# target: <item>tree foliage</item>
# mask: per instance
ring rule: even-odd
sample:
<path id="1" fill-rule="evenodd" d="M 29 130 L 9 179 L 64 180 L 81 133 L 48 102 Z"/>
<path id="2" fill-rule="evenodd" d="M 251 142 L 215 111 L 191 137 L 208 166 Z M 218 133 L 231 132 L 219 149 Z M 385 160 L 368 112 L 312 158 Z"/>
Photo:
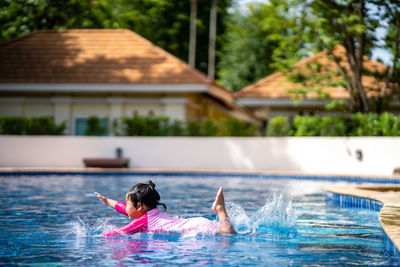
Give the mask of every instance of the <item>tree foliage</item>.
<path id="1" fill-rule="evenodd" d="M 134 31 L 183 60 L 187 61 L 188 56 L 189 38 L 190 0 L 66 0 L 0 0 L 0 41 L 8 40 L 36 30 L 45 29 L 101 28 L 125 28 Z M 208 60 L 209 20 L 211 3 L 207 1 L 199 1 L 197 19 L 197 40 L 196 67 L 206 73 Z M 217 40 L 216 50 L 221 49 L 224 42 L 225 20 L 227 15 L 227 11 L 231 4 L 231 0 L 218 0 L 217 15 Z"/>
<path id="2" fill-rule="evenodd" d="M 358 111 L 367 112 L 376 108 L 379 113 L 379 104 L 375 103 L 376 99 L 368 99 L 362 80 L 365 72 L 365 56 L 371 56 L 373 49 L 379 47 L 389 49 L 392 53 L 393 57 L 392 71 L 386 74 L 379 73 L 376 77 L 381 83 L 376 83 L 382 85 L 382 76 L 386 76 L 386 87 L 373 89 L 380 91 L 382 97 L 389 83 L 398 83 L 399 48 L 400 10 L 400 0 L 394 0 L 296 0 L 278 1 L 272 0 L 254 3 L 246 12 L 232 12 L 231 24 L 228 24 L 227 41 L 224 52 L 224 57 L 220 64 L 220 72 L 221 82 L 235 89 L 239 89 L 250 84 L 276 70 L 283 70 L 286 74 L 290 74 L 294 63 L 305 57 L 325 49 L 329 51 L 332 58 L 337 63 L 338 71 L 342 77 L 341 85 L 347 89 L 351 96 L 351 109 L 354 113 Z M 333 56 L 333 48 L 337 45 L 343 45 L 346 49 L 345 57 L 339 58 Z M 387 28 L 387 33 L 381 40 L 377 39 L 377 27 Z M 308 90 L 315 90 L 318 86 L 306 85 L 303 94 Z M 350 68 L 343 68 L 344 60 L 349 64 Z M 319 83 L 328 83 L 328 79 L 320 79 Z"/>
<path id="3" fill-rule="evenodd" d="M 264 3 L 258 3 L 250 4 L 246 11 L 240 10 L 236 10 L 230 14 L 230 17 L 227 23 L 227 32 L 226 43 L 221 56 L 219 75 L 221 83 L 236 91 L 278 70 L 283 70 L 289 68 L 296 62 L 306 55 L 309 55 L 313 48 L 311 42 L 305 42 L 311 38 L 307 38 L 313 30 L 301 5 L 293 4 L 287 1 L 271 0 Z"/>
<path id="4" fill-rule="evenodd" d="M 275 40 L 265 37 L 275 33 L 262 27 L 262 21 L 265 16 L 263 7 L 252 8 L 249 15 L 242 15 L 239 11 L 235 11 L 231 16 L 228 24 L 227 43 L 222 52 L 221 57 L 219 74 L 221 83 L 230 88 L 236 91 L 253 82 L 267 75 L 272 73 L 275 69 L 271 66 L 273 50 L 278 46 Z"/>

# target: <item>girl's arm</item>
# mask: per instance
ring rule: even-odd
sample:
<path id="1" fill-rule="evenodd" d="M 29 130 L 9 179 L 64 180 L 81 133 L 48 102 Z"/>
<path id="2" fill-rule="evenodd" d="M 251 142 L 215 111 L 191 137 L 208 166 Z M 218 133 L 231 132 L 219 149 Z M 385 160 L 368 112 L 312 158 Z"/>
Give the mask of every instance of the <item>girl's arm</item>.
<path id="1" fill-rule="evenodd" d="M 109 206 L 113 208 L 115 208 L 115 204 L 118 202 L 116 201 L 103 196 L 96 192 L 94 192 L 97 196 L 104 204 Z"/>
<path id="2" fill-rule="evenodd" d="M 147 213 L 144 215 L 128 224 L 128 225 L 122 227 L 102 234 L 97 236 L 110 236 L 129 235 L 134 234 L 140 232 L 146 232 L 148 229 L 148 220 Z"/>
<path id="3" fill-rule="evenodd" d="M 113 208 L 117 211 L 127 216 L 128 216 L 125 209 L 126 209 L 126 204 L 122 202 L 116 201 L 103 196 L 96 192 L 95 193 L 97 196 L 104 204 L 109 206 Z"/>

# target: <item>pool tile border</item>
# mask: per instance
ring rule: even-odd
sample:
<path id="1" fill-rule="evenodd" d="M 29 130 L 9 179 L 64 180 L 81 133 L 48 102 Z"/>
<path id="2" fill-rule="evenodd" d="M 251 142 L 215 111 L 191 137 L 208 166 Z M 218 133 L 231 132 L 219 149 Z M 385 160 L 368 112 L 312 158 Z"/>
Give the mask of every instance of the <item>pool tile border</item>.
<path id="1" fill-rule="evenodd" d="M 327 192 L 326 195 L 326 200 L 331 203 L 332 203 L 337 206 L 343 207 L 360 208 L 376 211 L 380 212 L 383 206 L 381 202 L 374 200 L 371 199 L 352 196 L 333 193 L 331 192 Z"/>
<path id="2" fill-rule="evenodd" d="M 69 175 L 89 175 L 93 176 L 104 175 L 118 176 L 133 175 L 145 175 L 168 176 L 172 176 L 215 177 L 236 177 L 263 178 L 286 179 L 314 180 L 331 181 L 342 181 L 360 183 L 385 183 L 400 184 L 400 175 L 387 176 L 381 177 L 383 176 L 340 175 L 318 174 L 303 173 L 283 171 L 259 171 L 237 170 L 186 170 L 164 169 L 121 169 L 99 168 L 0 168 L 0 176 L 20 176 L 27 175 L 31 176 L 52 175 L 58 175 L 62 176 Z"/>
<path id="3" fill-rule="evenodd" d="M 370 186 L 331 186 L 326 188 L 326 200 L 334 205 L 342 207 L 362 208 L 380 212 L 379 213 L 379 219 L 382 229 L 386 251 L 392 255 L 397 262 L 400 262 L 400 216 L 395 215 L 400 213 L 400 193 L 396 193 L 400 190 L 400 186 L 396 185 L 387 185 L 385 192 L 385 187 L 379 186 Z"/>

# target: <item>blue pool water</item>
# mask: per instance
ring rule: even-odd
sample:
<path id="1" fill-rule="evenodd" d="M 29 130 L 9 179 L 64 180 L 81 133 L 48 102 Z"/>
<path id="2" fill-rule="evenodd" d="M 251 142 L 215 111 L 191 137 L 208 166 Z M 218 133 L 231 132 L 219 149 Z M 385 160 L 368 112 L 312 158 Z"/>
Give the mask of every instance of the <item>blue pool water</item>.
<path id="1" fill-rule="evenodd" d="M 205 178 L 146 176 L 48 176 L 36 177 L 16 176 L 0 177 L 0 265 L 125 265 L 246 265 L 346 265 L 392 265 L 397 263 L 385 250 L 382 230 L 378 221 L 378 212 L 359 209 L 335 207 L 326 202 L 324 188 L 333 182 L 307 180 L 206 177 Z M 168 206 L 168 216 L 188 217 L 201 216 L 215 220 L 215 215 L 210 209 L 219 185 L 223 185 L 229 213 L 232 221 L 241 234 L 232 236 L 217 235 L 143 234 L 110 238 L 83 236 L 92 235 L 127 224 L 129 219 L 102 204 L 93 193 L 95 191 L 114 199 L 123 201 L 125 193 L 132 185 L 152 179 L 161 195 L 162 201 Z M 249 236 L 253 230 L 259 231 L 259 235 Z"/>

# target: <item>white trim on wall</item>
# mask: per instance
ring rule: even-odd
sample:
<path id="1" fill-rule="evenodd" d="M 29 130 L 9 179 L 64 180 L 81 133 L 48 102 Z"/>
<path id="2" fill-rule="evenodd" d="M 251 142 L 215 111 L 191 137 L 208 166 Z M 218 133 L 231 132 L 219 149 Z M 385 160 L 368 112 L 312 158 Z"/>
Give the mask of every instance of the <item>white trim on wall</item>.
<path id="1" fill-rule="evenodd" d="M 87 84 L 71 83 L 65 84 L 37 83 L 33 84 L 23 83 L 2 83 L 0 86 L 0 91 L 5 91 L 9 90 L 15 92 L 21 91 L 40 92 L 111 92 L 129 92 L 152 93 L 175 92 L 206 92 L 209 87 L 207 84 Z"/>

